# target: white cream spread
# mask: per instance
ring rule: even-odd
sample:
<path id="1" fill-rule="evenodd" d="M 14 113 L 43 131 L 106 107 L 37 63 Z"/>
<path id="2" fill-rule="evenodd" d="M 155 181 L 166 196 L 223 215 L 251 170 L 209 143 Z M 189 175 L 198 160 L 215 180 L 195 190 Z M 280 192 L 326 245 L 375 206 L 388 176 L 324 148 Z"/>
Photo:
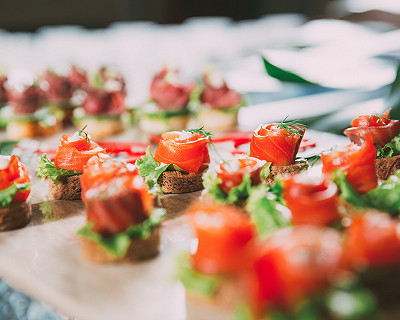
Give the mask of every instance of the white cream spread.
<path id="1" fill-rule="evenodd" d="M 67 139 L 68 142 L 74 142 L 79 140 L 82 139 L 82 138 L 77 130 L 74 134 Z"/>
<path id="2" fill-rule="evenodd" d="M 209 74 L 208 74 L 207 78 L 209 83 L 212 87 L 217 89 L 223 87 L 224 85 L 224 80 L 221 74 L 217 72 L 213 72 Z"/>
<path id="3" fill-rule="evenodd" d="M 9 156 L 1 156 L 0 154 L 0 170 L 3 170 L 8 168 L 9 166 L 11 157 Z"/>
<path id="4" fill-rule="evenodd" d="M 179 140 L 184 140 L 189 139 L 194 136 L 194 134 L 190 132 L 186 131 L 182 131 L 179 136 L 178 139 Z"/>
<path id="5" fill-rule="evenodd" d="M 104 84 L 104 89 L 109 92 L 111 92 L 120 91 L 122 88 L 122 84 L 118 81 L 112 79 L 108 79 Z"/>
<path id="6" fill-rule="evenodd" d="M 237 159 L 233 159 L 235 160 L 231 160 L 226 163 L 223 164 L 223 165 L 225 169 L 228 173 L 233 173 L 237 172 L 240 168 L 240 161 Z"/>

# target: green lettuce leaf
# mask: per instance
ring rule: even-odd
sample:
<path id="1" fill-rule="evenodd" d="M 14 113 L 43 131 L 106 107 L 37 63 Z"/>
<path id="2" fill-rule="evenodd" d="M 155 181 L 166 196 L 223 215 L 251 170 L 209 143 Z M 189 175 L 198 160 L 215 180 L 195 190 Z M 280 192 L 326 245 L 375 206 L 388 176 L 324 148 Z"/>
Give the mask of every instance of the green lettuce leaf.
<path id="1" fill-rule="evenodd" d="M 157 181 L 161 174 L 169 168 L 169 164 L 162 164 L 162 165 L 155 160 L 149 146 L 146 150 L 146 155 L 136 161 L 136 166 L 138 167 L 139 173 L 145 180 L 146 184 L 152 189 L 157 187 Z"/>
<path id="2" fill-rule="evenodd" d="M 159 119 L 163 120 L 168 121 L 169 118 L 177 116 L 181 116 L 188 115 L 190 114 L 190 110 L 186 108 L 182 108 L 184 109 L 170 110 L 158 110 L 157 112 L 149 113 L 145 112 L 147 111 L 141 111 L 142 115 L 151 119 Z"/>
<path id="3" fill-rule="evenodd" d="M 223 278 L 202 274 L 197 272 L 190 267 L 189 258 L 188 253 L 183 253 L 177 256 L 177 261 L 178 267 L 177 269 L 176 278 L 181 281 L 185 288 L 190 291 L 197 294 L 204 296 L 212 296 L 221 282 Z"/>
<path id="4" fill-rule="evenodd" d="M 262 184 L 251 189 L 247 204 L 246 209 L 250 214 L 251 219 L 255 225 L 260 236 L 264 236 L 269 234 L 273 231 L 280 228 L 285 227 L 290 225 L 289 220 L 282 215 L 282 205 L 278 196 L 271 192 L 270 188 L 266 184 Z"/>
<path id="5" fill-rule="evenodd" d="M 349 286 L 332 287 L 326 294 L 323 301 L 324 306 L 329 314 L 335 319 L 352 320 L 381 319 L 378 315 L 378 307 L 376 299 L 372 292 L 364 288 L 357 284 L 353 284 Z"/>
<path id="6" fill-rule="evenodd" d="M 55 185 L 59 184 L 60 182 L 60 177 L 66 177 L 70 176 L 79 175 L 83 173 L 81 172 L 65 169 L 63 169 L 55 167 L 54 163 L 49 160 L 46 154 L 42 154 L 44 155 L 39 159 L 38 166 L 36 170 L 37 174 L 42 180 L 46 178 L 48 178 L 52 180 Z"/>
<path id="7" fill-rule="evenodd" d="M 165 216 L 165 212 L 164 209 L 153 209 L 151 214 L 149 218 L 140 224 L 136 225 L 133 225 L 123 232 L 113 236 L 107 237 L 102 236 L 102 235 L 92 231 L 93 225 L 92 223 L 89 223 L 80 229 L 77 233 L 79 235 L 87 238 L 93 241 L 97 244 L 105 249 L 110 255 L 118 257 L 123 257 L 126 253 L 129 247 L 131 239 L 144 239 L 150 236 L 152 230 L 156 227 L 160 225 Z"/>
<path id="8" fill-rule="evenodd" d="M 269 62 L 265 57 L 261 57 L 263 58 L 264 65 L 267 72 L 270 76 L 277 79 L 281 81 L 288 82 L 298 83 L 318 86 L 318 84 L 309 81 L 294 73 L 284 69 L 278 67 Z"/>
<path id="9" fill-rule="evenodd" d="M 347 202 L 359 209 L 366 208 L 374 208 L 391 214 L 400 213 L 400 171 L 393 175 L 385 182 L 379 185 L 374 189 L 371 190 L 364 194 L 360 194 L 355 191 L 347 181 L 345 173 L 337 169 L 334 174 L 334 181 L 337 185 L 340 191 L 340 196 Z"/>
<path id="10" fill-rule="evenodd" d="M 208 193 L 217 201 L 223 203 L 227 203 L 231 204 L 235 203 L 239 200 L 243 199 L 247 199 L 247 198 L 252 187 L 250 175 L 249 174 L 243 175 L 243 180 L 241 184 L 231 189 L 227 195 L 221 190 L 219 186 L 223 181 L 219 178 L 218 179 L 216 172 L 213 170 L 208 169 L 203 175 L 203 184 Z"/>
<path id="11" fill-rule="evenodd" d="M 270 173 L 270 168 L 272 164 L 272 162 L 267 162 L 262 169 L 260 173 L 261 178 L 263 179 L 267 179 Z"/>
<path id="12" fill-rule="evenodd" d="M 365 196 L 370 206 L 391 214 L 398 213 L 400 212 L 400 170 L 397 173 L 393 175 L 385 182 L 380 185 L 376 188 L 367 192 Z"/>
<path id="13" fill-rule="evenodd" d="M 400 135 L 397 135 L 388 143 L 383 147 L 377 150 L 377 158 L 387 158 L 395 156 L 400 154 Z"/>
<path id="14" fill-rule="evenodd" d="M 14 199 L 18 191 L 24 191 L 30 188 L 31 184 L 29 183 L 19 184 L 15 183 L 9 187 L 5 189 L 0 191 L 0 207 L 5 207 L 9 205 Z"/>
<path id="15" fill-rule="evenodd" d="M 346 174 L 344 173 L 340 170 L 336 170 L 334 173 L 334 179 L 333 179 L 336 184 L 337 185 L 340 192 L 340 196 L 347 202 L 355 207 L 359 209 L 370 207 L 369 203 L 368 202 L 364 197 L 354 190 L 354 188 L 350 185 L 348 181 L 347 182 Z"/>

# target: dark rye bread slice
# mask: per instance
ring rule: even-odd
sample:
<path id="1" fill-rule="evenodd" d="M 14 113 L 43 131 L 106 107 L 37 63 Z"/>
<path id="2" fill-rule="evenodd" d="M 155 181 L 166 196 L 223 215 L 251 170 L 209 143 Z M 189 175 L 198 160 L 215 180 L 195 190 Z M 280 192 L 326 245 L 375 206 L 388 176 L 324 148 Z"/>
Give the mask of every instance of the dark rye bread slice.
<path id="1" fill-rule="evenodd" d="M 31 206 L 29 201 L 24 201 L 15 203 L 14 203 L 4 208 L 0 208 L 0 231 L 10 230 L 23 227 L 29 223 L 32 215 Z"/>
<path id="2" fill-rule="evenodd" d="M 109 254 L 104 248 L 100 246 L 96 243 L 88 238 L 82 237 L 82 257 L 86 260 L 97 263 L 127 262 L 137 261 L 142 260 L 148 259 L 154 257 L 159 254 L 160 236 L 160 227 L 158 226 L 152 230 L 150 234 L 147 238 L 139 239 L 132 239 L 129 247 L 126 254 L 122 257 L 117 257 Z"/>
<path id="3" fill-rule="evenodd" d="M 292 164 L 285 166 L 271 165 L 270 168 L 270 172 L 267 178 L 263 179 L 266 183 L 271 185 L 275 184 L 275 179 L 278 174 L 284 175 L 286 174 L 293 175 L 305 170 L 309 167 L 308 163 L 304 161 L 300 161 L 302 162 L 296 162 Z"/>
<path id="4" fill-rule="evenodd" d="M 81 192 L 80 175 L 73 175 L 75 176 L 63 177 L 59 178 L 60 183 L 54 184 L 52 180 L 49 181 L 49 193 L 52 198 L 56 200 L 81 200 Z"/>
<path id="5" fill-rule="evenodd" d="M 197 173 L 190 173 L 178 171 L 164 171 L 159 177 L 157 182 L 162 189 L 162 193 L 171 193 L 176 194 L 192 192 L 197 191 L 204 189 L 203 184 L 202 176 L 204 171 Z"/>
<path id="6" fill-rule="evenodd" d="M 381 180 L 386 180 L 392 175 L 396 173 L 396 171 L 400 169 L 400 155 L 398 155 L 393 157 L 376 159 L 375 161 L 375 165 L 377 177 Z"/>

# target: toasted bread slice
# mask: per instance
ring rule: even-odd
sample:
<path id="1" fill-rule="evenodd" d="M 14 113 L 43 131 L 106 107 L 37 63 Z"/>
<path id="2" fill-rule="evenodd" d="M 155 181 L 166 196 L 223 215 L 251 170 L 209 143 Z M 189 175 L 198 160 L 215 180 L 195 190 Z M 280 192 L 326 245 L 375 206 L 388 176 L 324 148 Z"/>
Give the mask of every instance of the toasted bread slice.
<path id="1" fill-rule="evenodd" d="M 125 129 L 124 124 L 121 117 L 115 118 L 103 117 L 105 118 L 100 120 L 101 116 L 99 118 L 85 117 L 79 120 L 76 125 L 79 130 L 83 129 L 86 125 L 86 130 L 90 135 L 94 139 L 102 139 L 106 137 L 111 136 L 124 131 Z"/>
<path id="2" fill-rule="evenodd" d="M 197 123 L 199 127 L 204 127 L 205 130 L 214 131 L 222 131 L 226 130 L 233 129 L 237 126 L 238 122 L 238 112 L 234 112 L 230 113 L 223 110 L 203 107 L 197 114 Z"/>
<path id="3" fill-rule="evenodd" d="M 82 254 L 83 258 L 89 261 L 97 263 L 125 262 L 143 260 L 151 258 L 159 254 L 160 236 L 160 227 L 155 227 L 152 231 L 148 238 L 140 239 L 132 239 L 129 247 L 126 254 L 122 257 L 116 257 L 110 254 L 103 248 L 93 241 L 84 237 L 82 239 Z"/>
<path id="4" fill-rule="evenodd" d="M 308 168 L 308 163 L 304 161 L 300 162 L 296 162 L 292 164 L 285 166 L 271 165 L 270 167 L 270 171 L 269 176 L 265 179 L 263 179 L 266 183 L 271 185 L 275 184 L 275 177 L 279 174 L 283 175 L 288 174 L 293 175 L 298 173 Z"/>
<path id="5" fill-rule="evenodd" d="M 164 171 L 158 179 L 158 183 L 162 189 L 163 193 L 172 193 L 177 194 L 198 191 L 204 189 L 202 177 L 204 171 L 197 173 L 189 173 L 178 171 Z"/>
<path id="6" fill-rule="evenodd" d="M 56 200 L 81 200 L 81 192 L 80 175 L 75 175 L 73 176 L 65 177 L 61 177 L 59 184 L 55 185 L 52 180 L 49 180 L 49 193 L 52 198 Z"/>
<path id="7" fill-rule="evenodd" d="M 144 114 L 140 117 L 139 125 L 140 129 L 148 134 L 159 135 L 164 132 L 176 130 L 178 131 L 186 129 L 190 118 L 189 115 L 178 115 L 169 117 L 165 119 L 159 118 L 152 118 Z"/>
<path id="8" fill-rule="evenodd" d="M 388 158 L 384 158 L 376 159 L 375 162 L 376 171 L 377 177 L 381 180 L 386 180 L 392 175 L 396 173 L 400 168 L 400 155 L 399 155 Z"/>
<path id="9" fill-rule="evenodd" d="M 233 313 L 238 304 L 243 300 L 243 293 L 239 290 L 236 282 L 233 279 L 222 282 L 216 290 L 216 292 L 211 296 L 201 296 L 186 289 L 186 300 L 187 318 L 190 319 L 206 320 L 211 319 L 232 319 Z"/>
<path id="10" fill-rule="evenodd" d="M 10 230 L 19 228 L 23 227 L 29 223 L 32 215 L 31 206 L 29 200 L 26 201 L 14 203 L 4 208 L 0 208 L 0 231 Z"/>
<path id="11" fill-rule="evenodd" d="M 25 138 L 32 138 L 36 137 L 49 136 L 55 133 L 60 130 L 60 123 L 56 122 L 54 125 L 50 126 L 51 125 L 46 125 L 38 121 L 32 120 L 34 121 L 11 121 L 7 124 L 6 131 L 7 137 L 12 140 L 21 140 Z"/>

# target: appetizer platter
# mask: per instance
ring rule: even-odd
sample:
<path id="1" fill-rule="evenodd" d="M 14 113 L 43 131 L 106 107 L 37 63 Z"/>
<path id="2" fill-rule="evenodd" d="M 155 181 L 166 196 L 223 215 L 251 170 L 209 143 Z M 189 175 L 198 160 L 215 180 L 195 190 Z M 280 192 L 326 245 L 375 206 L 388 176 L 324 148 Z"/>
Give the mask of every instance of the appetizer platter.
<path id="1" fill-rule="evenodd" d="M 390 110 L 380 114 L 361 115 L 353 121 L 343 137 L 310 130 L 297 120 L 260 124 L 250 132 L 220 131 L 236 124 L 237 111 L 245 101 L 217 75 L 205 73 L 202 87 L 177 81 L 177 71 L 164 69 L 154 77 L 150 90 L 153 109 L 143 112 L 139 128 L 124 128 L 122 116 L 126 111 L 124 81 L 119 74 L 103 68 L 91 75 L 72 67 L 68 78 L 46 71 L 42 77 L 47 86 L 34 82 L 24 86 L 15 100 L 12 87 L 8 87 L 7 98 L 15 113 L 42 108 L 56 119 L 56 124 L 73 120 L 78 130 L 68 127 L 57 135 L 36 140 L 10 141 L 9 155 L 0 157 L 0 228 L 5 231 L 0 233 L 0 253 L 9 258 L 0 267 L 0 276 L 25 293 L 48 304 L 62 314 L 80 319 L 237 319 L 241 320 L 276 319 L 375 319 L 380 316 L 396 318 L 396 301 L 385 296 L 383 288 L 396 290 L 397 268 L 400 264 L 399 214 L 400 210 L 400 162 L 399 121 L 391 119 Z M 202 122 L 200 115 L 205 112 L 213 114 L 219 124 L 228 123 L 224 129 Z M 72 100 L 73 90 L 83 90 L 85 95 L 79 106 L 66 106 L 66 100 Z M 201 127 L 188 128 L 187 117 L 194 113 Z M 175 127 L 170 121 L 175 117 L 185 118 L 185 125 Z M 143 125 L 152 136 L 149 143 Z M 39 107 L 43 94 L 46 107 Z M 118 133 L 105 142 L 100 139 Z M 6 126 L 16 121 L 15 114 Z M 71 119 L 65 115 L 72 109 Z M 57 119 L 60 110 L 64 116 Z"/>

